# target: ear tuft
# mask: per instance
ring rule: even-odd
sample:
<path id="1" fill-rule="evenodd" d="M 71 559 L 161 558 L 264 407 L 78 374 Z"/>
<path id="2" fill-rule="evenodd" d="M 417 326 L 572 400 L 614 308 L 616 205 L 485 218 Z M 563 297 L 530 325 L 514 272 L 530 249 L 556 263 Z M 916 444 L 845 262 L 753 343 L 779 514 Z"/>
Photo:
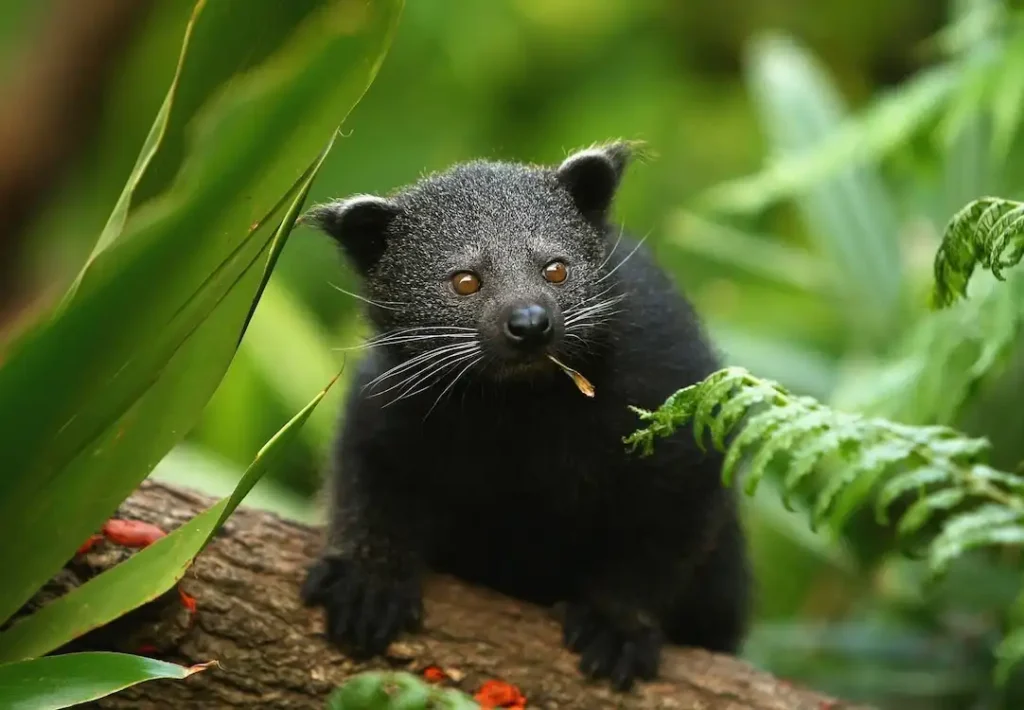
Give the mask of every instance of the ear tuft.
<path id="1" fill-rule="evenodd" d="M 565 159 L 556 171 L 556 176 L 572 197 L 578 209 L 589 219 L 602 220 L 607 214 L 626 168 L 634 157 L 643 157 L 636 155 L 642 143 L 627 141 L 616 141 L 608 144 L 594 146 L 577 151 Z"/>
<path id="2" fill-rule="evenodd" d="M 386 231 L 393 219 L 400 214 L 401 209 L 388 199 L 372 195 L 358 195 L 314 206 L 302 218 L 303 222 L 329 235 L 337 242 L 359 270 L 365 272 L 373 267 L 382 254 L 386 245 Z"/>

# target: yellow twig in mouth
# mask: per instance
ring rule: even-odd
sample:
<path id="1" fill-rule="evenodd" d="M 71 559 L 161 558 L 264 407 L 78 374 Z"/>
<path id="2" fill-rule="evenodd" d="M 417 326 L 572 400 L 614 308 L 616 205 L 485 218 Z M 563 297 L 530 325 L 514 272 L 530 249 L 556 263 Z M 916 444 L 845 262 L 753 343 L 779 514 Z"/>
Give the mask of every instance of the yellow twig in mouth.
<path id="1" fill-rule="evenodd" d="M 595 390 L 593 385 L 580 373 L 561 362 L 552 355 L 548 355 L 548 358 L 565 372 L 584 395 L 591 398 L 595 396 Z"/>

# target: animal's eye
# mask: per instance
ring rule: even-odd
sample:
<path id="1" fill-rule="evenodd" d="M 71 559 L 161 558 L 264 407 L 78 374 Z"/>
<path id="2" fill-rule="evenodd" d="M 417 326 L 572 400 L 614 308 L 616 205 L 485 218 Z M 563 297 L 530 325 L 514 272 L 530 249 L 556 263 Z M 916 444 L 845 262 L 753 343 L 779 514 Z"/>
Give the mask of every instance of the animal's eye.
<path id="1" fill-rule="evenodd" d="M 480 289 L 481 285 L 480 279 L 476 274 L 466 271 L 461 271 L 454 274 L 451 278 L 452 289 L 459 295 L 465 296 L 470 295 L 476 292 Z"/>
<path id="2" fill-rule="evenodd" d="M 543 274 L 546 280 L 553 283 L 561 283 L 566 279 L 568 274 L 566 265 L 562 262 L 557 260 L 551 262 L 544 267 Z"/>

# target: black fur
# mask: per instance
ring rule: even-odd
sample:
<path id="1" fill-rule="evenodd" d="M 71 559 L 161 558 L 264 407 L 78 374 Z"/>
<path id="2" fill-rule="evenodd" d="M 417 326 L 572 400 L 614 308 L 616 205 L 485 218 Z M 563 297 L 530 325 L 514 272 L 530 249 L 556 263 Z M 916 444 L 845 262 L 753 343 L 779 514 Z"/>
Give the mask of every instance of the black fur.
<path id="1" fill-rule="evenodd" d="M 609 678 L 618 690 L 656 675 L 662 641 L 735 653 L 746 631 L 749 570 L 733 493 L 719 482 L 720 456 L 701 453 L 688 430 L 659 442 L 650 458 L 627 452 L 622 440 L 640 424 L 627 405 L 654 408 L 673 392 L 710 374 L 719 365 L 694 312 L 646 249 L 607 224 L 607 215 L 629 157 L 629 146 L 619 143 L 575 154 L 556 168 L 485 162 L 467 163 L 424 179 L 387 199 L 362 197 L 315 207 L 310 218 L 337 240 L 364 277 L 369 317 L 382 337 L 411 327 L 406 336 L 429 336 L 370 348 L 351 390 L 334 458 L 328 547 L 302 590 L 307 603 L 326 607 L 329 639 L 356 655 L 379 655 L 402 630 L 420 628 L 420 580 L 427 569 L 448 573 L 542 605 L 566 601 L 565 644 L 581 654 L 580 668 L 588 676 Z M 547 350 L 592 381 L 597 395 L 590 400 L 543 353 L 523 354 L 510 347 L 500 325 L 512 306 L 529 302 L 542 304 L 552 316 L 555 334 Z M 467 297 L 454 293 L 449 275 L 470 269 L 480 276 L 481 290 Z M 544 280 L 541 271 L 553 258 L 566 262 L 570 276 L 558 285 Z M 399 383 L 430 364 L 436 369 L 419 384 Z M 429 348 L 450 346 L 446 362 L 425 355 Z M 381 374 L 405 363 L 405 369 L 368 387 Z M 606 301 L 588 314 L 579 309 Z"/>

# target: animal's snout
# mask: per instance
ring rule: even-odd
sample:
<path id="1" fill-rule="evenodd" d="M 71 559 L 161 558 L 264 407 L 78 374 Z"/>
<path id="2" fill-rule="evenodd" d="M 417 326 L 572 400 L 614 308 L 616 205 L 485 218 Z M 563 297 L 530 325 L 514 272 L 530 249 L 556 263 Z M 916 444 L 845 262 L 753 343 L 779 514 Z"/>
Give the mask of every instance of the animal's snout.
<path id="1" fill-rule="evenodd" d="M 553 333 L 552 319 L 548 310 L 540 304 L 532 303 L 515 307 L 509 312 L 504 324 L 505 335 L 512 344 L 521 347 L 537 347 L 545 345 L 551 340 Z"/>

